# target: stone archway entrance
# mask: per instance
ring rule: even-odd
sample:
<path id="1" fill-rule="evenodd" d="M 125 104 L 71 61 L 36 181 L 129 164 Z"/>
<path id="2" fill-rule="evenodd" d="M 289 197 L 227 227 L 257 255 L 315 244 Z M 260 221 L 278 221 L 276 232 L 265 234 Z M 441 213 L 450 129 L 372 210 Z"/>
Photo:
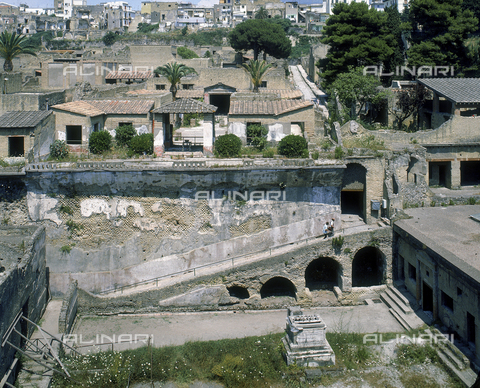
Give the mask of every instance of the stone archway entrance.
<path id="1" fill-rule="evenodd" d="M 285 296 L 292 297 L 296 299 L 296 289 L 293 283 L 289 279 L 282 277 L 273 277 L 266 282 L 262 287 L 260 291 L 261 297 L 262 299 L 273 296 Z"/>
<path id="2" fill-rule="evenodd" d="M 377 248 L 373 247 L 364 247 L 357 252 L 352 262 L 352 287 L 366 287 L 384 284 L 385 282 L 386 263 L 384 254 Z"/>
<path id="3" fill-rule="evenodd" d="M 342 214 L 352 214 L 357 215 L 366 221 L 366 168 L 357 163 L 349 163 L 344 174 L 341 193 L 341 210 Z"/>
<path id="4" fill-rule="evenodd" d="M 305 279 L 306 287 L 310 290 L 333 290 L 333 286 L 341 286 L 341 266 L 337 261 L 329 257 L 320 257 L 320 258 L 313 260 L 306 269 L 305 274 Z"/>

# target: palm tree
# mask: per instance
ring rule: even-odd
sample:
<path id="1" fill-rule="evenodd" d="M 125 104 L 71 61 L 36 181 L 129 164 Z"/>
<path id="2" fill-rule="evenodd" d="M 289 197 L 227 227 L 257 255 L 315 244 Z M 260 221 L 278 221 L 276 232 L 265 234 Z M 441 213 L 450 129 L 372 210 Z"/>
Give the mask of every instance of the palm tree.
<path id="1" fill-rule="evenodd" d="M 272 66 L 272 64 L 267 64 L 265 60 L 261 61 L 256 60 L 252 60 L 247 63 L 242 65 L 250 77 L 253 85 L 253 91 L 258 93 L 258 89 L 262 83 L 262 79 L 267 72 Z"/>
<path id="2" fill-rule="evenodd" d="M 171 84 L 170 90 L 172 94 L 174 102 L 176 98 L 177 89 L 177 85 L 181 83 L 181 78 L 190 74 L 197 74 L 197 72 L 192 68 L 185 65 L 175 62 L 171 64 L 169 63 L 165 65 L 157 67 L 154 71 L 155 74 L 165 76 Z"/>
<path id="3" fill-rule="evenodd" d="M 4 58 L 4 71 L 9 72 L 13 70 L 13 65 L 12 60 L 19 55 L 26 54 L 36 56 L 35 50 L 34 46 L 27 43 L 25 35 L 18 35 L 14 32 L 12 33 L 5 31 L 0 34 L 0 57 Z"/>

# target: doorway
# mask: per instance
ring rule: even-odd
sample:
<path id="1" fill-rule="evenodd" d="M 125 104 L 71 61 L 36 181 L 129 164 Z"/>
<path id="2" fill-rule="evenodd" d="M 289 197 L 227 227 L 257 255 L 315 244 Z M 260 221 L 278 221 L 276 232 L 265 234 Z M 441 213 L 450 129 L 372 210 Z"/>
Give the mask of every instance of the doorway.
<path id="1" fill-rule="evenodd" d="M 467 342 L 469 342 L 475 344 L 476 342 L 475 322 L 475 317 L 468 312 L 467 313 Z"/>
<path id="2" fill-rule="evenodd" d="M 433 291 L 431 287 L 424 282 L 423 283 L 423 305 L 422 307 L 424 311 L 428 311 L 433 312 Z"/>

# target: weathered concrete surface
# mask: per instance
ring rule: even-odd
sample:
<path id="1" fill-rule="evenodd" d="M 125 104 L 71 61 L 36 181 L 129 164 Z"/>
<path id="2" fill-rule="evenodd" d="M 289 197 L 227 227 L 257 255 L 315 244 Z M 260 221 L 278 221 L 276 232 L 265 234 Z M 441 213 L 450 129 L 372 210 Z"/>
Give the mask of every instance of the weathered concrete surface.
<path id="1" fill-rule="evenodd" d="M 72 261 L 62 259 L 55 261 L 51 256 L 49 261 L 56 264 L 50 275 L 51 291 L 56 294 L 65 292 L 72 279 L 78 280 L 80 288 L 90 291 L 97 292 L 175 273 L 184 271 L 193 270 L 193 268 L 252 253 L 270 249 L 286 244 L 294 243 L 307 238 L 321 235 L 324 222 L 335 214 L 328 214 L 320 219 L 315 218 L 265 230 L 249 236 L 243 236 L 200 247 L 196 249 L 175 254 L 146 261 L 136 259 L 132 256 L 113 256 L 118 251 L 112 250 L 109 257 L 95 256 L 92 251 L 88 255 L 90 260 Z M 130 254 L 133 255 L 137 247 L 133 244 L 127 244 Z M 337 227 L 341 229 L 341 223 L 337 215 Z M 105 254 L 105 250 L 101 251 Z"/>
<path id="2" fill-rule="evenodd" d="M 305 225 L 297 224 L 304 220 L 321 219 L 333 216 L 339 220 L 340 190 L 344 166 L 324 166 L 309 168 L 262 168 L 227 170 L 200 169 L 149 171 L 85 171 L 79 170 L 31 172 L 27 178 L 29 217 L 35 221 L 52 221 L 56 224 L 48 227 L 47 257 L 52 276 L 51 288 L 54 294 L 65 292 L 70 278 L 78 278 L 81 285 L 90 290 L 98 290 L 124 284 L 130 270 L 124 271 L 125 275 L 118 276 L 104 273 L 131 267 L 146 262 L 244 236 L 253 236 L 268 230 L 273 231 L 231 247 L 249 252 L 256 245 L 263 249 L 270 245 L 274 246 L 285 240 L 286 233 L 294 239 L 311 236 L 318 232 L 306 226 L 306 234 L 301 229 Z M 203 264 L 206 260 L 197 255 L 195 259 L 187 257 L 178 261 L 164 261 L 161 266 L 163 274 L 183 270 L 186 262 Z M 278 194 L 270 199 L 250 199 L 253 192 Z M 217 252 L 207 252 L 213 259 L 226 256 L 229 248 L 223 247 Z M 195 199 L 199 192 L 204 193 L 200 200 Z M 63 277 L 56 274 L 72 274 Z M 288 228 L 278 229 L 291 224 Z"/>
<path id="3" fill-rule="evenodd" d="M 412 218 L 397 221 L 394 226 L 394 279 L 404 282 L 407 289 L 415 298 L 416 304 L 429 313 L 434 320 L 440 319 L 442 323 L 461 337 L 469 346 L 476 356 L 477 362 L 480 362 L 480 328 L 477 323 L 480 319 L 480 299 L 478 291 L 480 287 L 480 266 L 479 261 L 480 223 L 469 217 L 480 213 L 480 205 L 457 206 L 411 209 L 405 211 Z"/>
<path id="4" fill-rule="evenodd" d="M 380 284 L 391 284 L 391 228 L 382 228 L 377 230 L 350 235 L 346 235 L 342 248 L 338 249 L 332 246 L 332 239 L 320 239 L 306 245 L 261 259 L 208 275 L 199 276 L 161 288 L 150 288 L 137 293 L 131 292 L 113 297 L 94 295 L 79 288 L 79 314 L 101 314 L 140 313 L 160 311 L 186 311 L 238 309 L 261 309 L 272 305 L 272 300 L 262 298 L 263 287 L 270 279 L 281 278 L 293 287 L 294 295 L 287 295 L 279 299 L 272 306 L 281 307 L 292 305 L 311 306 L 313 302 L 312 295 L 308 287 L 306 278 L 317 270 L 309 265 L 318 259 L 331 258 L 338 264 L 333 281 L 346 293 L 352 291 L 352 262 L 362 256 L 362 250 L 374 242 L 377 246 L 376 250 L 380 253 L 383 261 L 378 268 L 383 274 Z M 248 298 L 244 299 L 231 295 L 226 302 L 223 293 L 220 298 L 217 288 L 209 297 L 209 305 L 198 303 L 198 289 L 207 286 L 239 287 L 248 290 Z M 173 299 L 183 294 L 179 304 Z M 162 301 L 170 299 L 170 303 L 166 306 Z M 369 290 L 358 289 L 365 293 Z M 285 287 L 280 291 L 284 295 Z M 203 290 L 203 295 L 209 294 Z M 187 299 L 191 302 L 186 305 Z"/>
<path id="5" fill-rule="evenodd" d="M 38 322 L 47 304 L 48 292 L 47 286 L 48 284 L 45 255 L 45 230 L 42 226 L 15 227 L 1 226 L 0 231 L 0 299 L 1 303 L 0 314 L 0 338 L 6 339 L 7 330 L 16 318 L 17 314 L 22 313 L 34 322 Z M 12 347 L 6 344 L 0 348 L 0 377 L 4 375 L 12 363 L 17 351 Z M 33 325 L 27 325 L 23 321 L 15 327 L 26 337 L 30 337 L 33 331 Z M 20 335 L 14 332 L 8 336 L 9 342 L 18 347 L 24 342 Z M 8 382 L 13 384 L 11 377 Z"/>

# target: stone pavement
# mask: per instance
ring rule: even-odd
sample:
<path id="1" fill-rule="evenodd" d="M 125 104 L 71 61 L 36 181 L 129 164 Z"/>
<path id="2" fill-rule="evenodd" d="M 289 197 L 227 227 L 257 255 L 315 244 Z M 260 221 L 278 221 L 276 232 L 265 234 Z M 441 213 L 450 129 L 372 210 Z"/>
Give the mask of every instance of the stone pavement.
<path id="1" fill-rule="evenodd" d="M 153 336 L 154 346 L 159 347 L 170 345 L 180 345 L 188 341 L 203 341 L 263 335 L 284 332 L 287 314 L 286 309 L 276 310 L 226 312 L 170 313 L 141 314 L 99 317 L 81 317 L 75 327 L 73 333 L 77 335 L 73 340 L 85 343 L 90 342 L 99 343 L 113 341 L 117 342 L 119 338 L 128 342 L 114 345 L 115 351 L 144 345 L 147 336 Z M 327 331 L 370 333 L 383 332 L 403 332 L 403 328 L 390 313 L 387 306 L 382 303 L 369 305 L 334 307 L 322 307 L 311 309 L 304 309 L 304 313 L 316 313 L 320 315 L 327 325 Z M 105 350 L 112 346 L 104 345 L 98 348 Z M 132 345 L 136 336 L 139 343 Z M 84 350 L 92 348 L 86 346 Z"/>

